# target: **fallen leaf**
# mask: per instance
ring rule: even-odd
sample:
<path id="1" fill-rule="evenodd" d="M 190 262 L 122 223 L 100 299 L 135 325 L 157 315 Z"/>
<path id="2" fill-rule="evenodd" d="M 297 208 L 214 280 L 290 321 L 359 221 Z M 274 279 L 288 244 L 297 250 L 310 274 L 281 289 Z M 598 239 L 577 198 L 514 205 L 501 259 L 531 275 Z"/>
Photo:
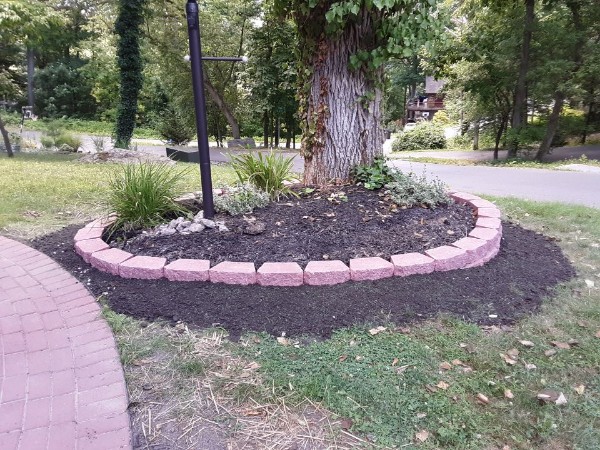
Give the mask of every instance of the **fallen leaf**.
<path id="1" fill-rule="evenodd" d="M 355 357 L 355 359 L 356 361 L 360 361 L 364 359 L 364 357 L 359 355 Z"/>
<path id="2" fill-rule="evenodd" d="M 595 284 L 594 281 L 587 279 L 585 281 L 587 287 L 591 289 L 594 288 Z"/>
<path id="3" fill-rule="evenodd" d="M 452 365 L 457 366 L 466 366 L 462 361 L 458 359 L 454 359 L 453 361 L 452 359 Z"/>
<path id="4" fill-rule="evenodd" d="M 584 395 L 583 394 L 585 390 L 585 385 L 581 384 L 574 387 L 575 392 L 580 395 Z"/>
<path id="5" fill-rule="evenodd" d="M 488 397 L 481 393 L 478 393 L 476 397 L 479 402 L 485 405 L 489 404 L 489 401 Z"/>
<path id="6" fill-rule="evenodd" d="M 434 386 L 430 385 L 426 385 L 425 387 L 429 392 L 433 393 L 437 392 L 438 389 Z"/>
<path id="7" fill-rule="evenodd" d="M 517 362 L 516 360 L 512 359 L 509 355 L 500 353 L 500 355 L 504 360 L 507 364 L 511 365 L 515 365 Z"/>
<path id="8" fill-rule="evenodd" d="M 509 399 L 513 399 L 514 397 L 514 395 L 511 390 L 507 389 L 504 392 L 504 394 L 505 398 Z"/>
<path id="9" fill-rule="evenodd" d="M 595 335 L 596 338 L 600 338 L 600 330 L 598 330 Z"/>
<path id="10" fill-rule="evenodd" d="M 277 342 L 282 345 L 287 346 L 290 344 L 288 339 L 284 337 L 277 337 Z"/>
<path id="11" fill-rule="evenodd" d="M 151 359 L 137 359 L 132 361 L 132 364 L 136 366 L 140 366 L 145 365 L 153 361 L 149 360 Z"/>
<path id="12" fill-rule="evenodd" d="M 577 325 L 582 328 L 585 328 L 589 327 L 589 323 L 586 321 L 580 321 L 576 323 L 578 324 Z"/>
<path id="13" fill-rule="evenodd" d="M 259 363 L 255 362 L 250 362 L 245 368 L 245 370 L 255 370 L 261 367 L 261 366 Z"/>
<path id="14" fill-rule="evenodd" d="M 506 445 L 505 444 L 502 448 L 502 450 L 511 450 L 510 446 Z"/>
<path id="15" fill-rule="evenodd" d="M 578 340 L 574 339 L 569 339 L 568 344 L 571 346 L 577 346 L 581 343 Z"/>
<path id="16" fill-rule="evenodd" d="M 440 362 L 439 368 L 443 370 L 450 370 L 452 369 L 452 365 L 449 363 L 445 361 L 441 363 Z"/>
<path id="17" fill-rule="evenodd" d="M 535 344 L 531 341 L 525 340 L 521 340 L 519 341 L 523 346 L 528 347 L 534 347 Z"/>
<path id="18" fill-rule="evenodd" d="M 396 368 L 396 373 L 399 374 L 403 373 L 409 366 L 410 365 L 405 365 Z"/>
<path id="19" fill-rule="evenodd" d="M 561 392 L 546 389 L 537 394 L 537 399 L 543 403 L 554 403 L 558 405 L 562 405 L 567 403 L 567 400 L 563 393 Z"/>
<path id="20" fill-rule="evenodd" d="M 417 413 L 416 417 L 420 419 L 423 418 L 424 418 L 428 415 L 425 413 Z"/>
<path id="21" fill-rule="evenodd" d="M 439 382 L 437 382 L 439 383 L 435 386 L 443 390 L 447 390 L 449 386 L 449 384 L 445 382 L 443 380 Z"/>
<path id="22" fill-rule="evenodd" d="M 394 330 L 402 334 L 409 334 L 411 331 L 412 330 L 408 327 L 399 327 Z"/>
<path id="23" fill-rule="evenodd" d="M 557 341 L 551 341 L 551 344 L 556 347 L 560 349 L 570 349 L 570 345 L 568 343 Z"/>
<path id="24" fill-rule="evenodd" d="M 515 348 L 508 350 L 507 353 L 508 356 L 513 359 L 517 359 L 519 354 L 519 350 Z"/>
<path id="25" fill-rule="evenodd" d="M 549 349 L 544 352 L 545 356 L 550 357 L 556 354 L 557 352 L 557 351 L 553 349 Z"/>
<path id="26" fill-rule="evenodd" d="M 353 423 L 353 422 L 351 419 L 347 418 L 345 419 L 343 419 L 340 423 L 341 428 L 347 431 L 352 427 Z"/>
<path id="27" fill-rule="evenodd" d="M 369 330 L 369 333 L 372 335 L 376 335 L 380 333 L 381 332 L 386 330 L 386 327 L 380 326 L 379 327 L 373 328 Z"/>
<path id="28" fill-rule="evenodd" d="M 416 440 L 420 442 L 424 442 L 428 439 L 430 434 L 429 433 L 427 430 L 422 430 L 418 432 L 415 435 Z"/>
<path id="29" fill-rule="evenodd" d="M 526 370 L 533 370 L 537 369 L 537 366 L 533 364 L 531 364 L 525 363 L 525 366 Z"/>
<path id="30" fill-rule="evenodd" d="M 394 366 L 396 366 L 399 361 L 399 359 L 398 358 L 394 358 L 391 365 Z"/>
<path id="31" fill-rule="evenodd" d="M 347 359 L 348 355 L 344 355 L 346 354 L 339 356 L 338 360 L 339 362 L 343 362 Z"/>

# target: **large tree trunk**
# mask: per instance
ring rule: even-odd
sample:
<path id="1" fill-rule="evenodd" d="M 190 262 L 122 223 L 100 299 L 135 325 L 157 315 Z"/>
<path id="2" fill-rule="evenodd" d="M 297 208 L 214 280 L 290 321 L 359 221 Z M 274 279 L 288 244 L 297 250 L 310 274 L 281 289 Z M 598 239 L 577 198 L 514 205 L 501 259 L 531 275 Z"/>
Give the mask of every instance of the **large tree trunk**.
<path id="1" fill-rule="evenodd" d="M 479 150 L 479 145 L 480 127 L 480 123 L 478 119 L 474 124 L 474 134 L 472 150 Z"/>
<path id="2" fill-rule="evenodd" d="M 554 93 L 554 105 L 550 116 L 548 122 L 545 136 L 536 154 L 535 159 L 538 161 L 542 161 L 544 156 L 550 152 L 551 144 L 558 128 L 560 115 L 563 105 L 564 105 L 565 95 L 561 90 Z"/>
<path id="3" fill-rule="evenodd" d="M 8 157 L 13 157 L 14 155 L 13 154 L 9 136 L 8 131 L 6 130 L 4 122 L 3 122 L 1 116 L 0 119 L 0 134 L 2 134 L 4 145 L 6 149 Z"/>
<path id="4" fill-rule="evenodd" d="M 269 114 L 267 110 L 264 110 L 263 117 L 263 146 L 264 148 L 268 148 L 269 140 Z"/>
<path id="5" fill-rule="evenodd" d="M 216 105 L 223 114 L 231 128 L 232 135 L 234 139 L 240 139 L 240 130 L 239 125 L 232 112 L 229 108 L 220 94 L 214 87 L 208 78 L 205 75 L 204 80 L 205 86 L 211 98 Z"/>
<path id="6" fill-rule="evenodd" d="M 535 17 L 535 0 L 525 0 L 525 10 L 523 38 L 519 71 L 514 99 L 511 125 L 513 129 L 518 130 L 523 126 L 523 111 L 526 106 L 527 82 L 527 76 L 529 67 L 530 51 L 534 19 Z M 518 148 L 518 140 L 511 143 L 507 157 L 516 157 Z"/>
<path id="7" fill-rule="evenodd" d="M 310 84 L 310 90 L 303 106 L 305 113 L 302 118 L 303 135 L 302 142 L 302 155 L 305 160 L 304 184 L 324 185 L 335 180 L 349 180 L 350 170 L 358 164 L 367 164 L 372 162 L 375 157 L 381 155 L 385 135 L 380 123 L 382 118 L 382 93 L 378 87 L 382 84 L 382 68 L 368 78 L 363 70 L 351 70 L 349 66 L 350 56 L 359 51 L 359 42 L 368 42 L 373 28 L 372 18 L 364 10 L 361 17 L 356 23 L 348 25 L 345 31 L 334 37 L 321 35 L 312 58 L 312 76 L 307 80 Z"/>
<path id="8" fill-rule="evenodd" d="M 27 83 L 28 105 L 34 107 L 35 107 L 34 82 L 35 60 L 34 50 L 28 47 L 26 52 L 27 60 Z"/>

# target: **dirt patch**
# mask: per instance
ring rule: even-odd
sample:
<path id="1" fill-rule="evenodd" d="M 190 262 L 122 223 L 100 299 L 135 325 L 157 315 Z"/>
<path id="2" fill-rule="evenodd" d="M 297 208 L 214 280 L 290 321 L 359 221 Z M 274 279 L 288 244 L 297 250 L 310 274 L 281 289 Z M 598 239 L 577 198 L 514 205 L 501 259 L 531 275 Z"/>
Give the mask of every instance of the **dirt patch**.
<path id="1" fill-rule="evenodd" d="M 161 318 L 171 321 L 182 321 L 202 328 L 214 326 L 224 327 L 234 340 L 246 331 L 265 331 L 274 335 L 285 333 L 289 336 L 307 334 L 326 337 L 334 330 L 356 324 L 389 320 L 399 324 L 411 321 L 434 317 L 439 313 L 448 313 L 479 324 L 488 325 L 511 323 L 522 316 L 537 310 L 543 299 L 558 284 L 575 276 L 575 271 L 557 245 L 550 238 L 505 222 L 500 253 L 483 267 L 407 277 L 395 277 L 373 282 L 351 282 L 335 286 L 305 286 L 290 288 L 175 282 L 164 280 L 138 280 L 124 279 L 101 272 L 87 265 L 73 250 L 73 236 L 80 227 L 71 226 L 32 242 L 34 247 L 52 257 L 87 286 L 95 296 L 105 293 L 112 310 L 152 321 Z"/>
<path id="2" fill-rule="evenodd" d="M 218 215 L 215 220 L 224 222 L 229 231 L 223 232 L 213 229 L 185 235 L 158 236 L 138 233 L 130 236 L 115 233 L 110 244 L 137 255 L 158 256 L 166 257 L 169 262 L 181 258 L 209 259 L 213 265 L 226 260 L 255 262 L 257 268 L 266 261 L 297 262 L 304 267 L 310 260 L 337 259 L 347 262 L 352 258 L 378 256 L 386 258 L 399 253 L 417 252 L 452 243 L 465 236 L 474 227 L 475 219 L 471 207 L 454 203 L 431 209 L 418 207 L 407 209 L 398 208 L 382 191 L 369 191 L 355 185 L 320 190 L 272 203 L 245 216 Z M 246 234 L 258 224 L 261 230 L 259 234 Z"/>

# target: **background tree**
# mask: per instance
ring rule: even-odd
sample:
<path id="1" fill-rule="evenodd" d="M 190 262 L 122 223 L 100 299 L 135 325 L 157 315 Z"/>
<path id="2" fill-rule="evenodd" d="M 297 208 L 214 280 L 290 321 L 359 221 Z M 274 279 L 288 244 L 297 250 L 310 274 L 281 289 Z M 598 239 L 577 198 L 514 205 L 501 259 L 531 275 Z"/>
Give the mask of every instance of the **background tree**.
<path id="1" fill-rule="evenodd" d="M 120 72 L 119 102 L 117 110 L 116 135 L 115 147 L 128 148 L 132 137 L 135 125 L 139 93 L 142 87 L 142 62 L 139 39 L 140 35 L 140 28 L 143 22 L 143 10 L 146 0 L 119 0 L 119 14 L 115 25 L 115 29 L 118 35 L 118 48 L 117 53 Z"/>
<path id="2" fill-rule="evenodd" d="M 278 0 L 278 10 L 291 16 L 295 21 L 298 33 L 300 57 L 298 72 L 300 87 L 299 96 L 301 125 L 303 133 L 302 152 L 305 162 L 304 182 L 308 184 L 325 184 L 334 179 L 348 179 L 352 166 L 371 163 L 375 157 L 381 154 L 384 134 L 381 124 L 383 117 L 382 105 L 383 65 L 393 55 L 411 56 L 416 48 L 434 38 L 442 26 L 436 1 L 401 0 L 377 1 L 352 0 L 344 2 L 335 2 L 324 0 Z"/>

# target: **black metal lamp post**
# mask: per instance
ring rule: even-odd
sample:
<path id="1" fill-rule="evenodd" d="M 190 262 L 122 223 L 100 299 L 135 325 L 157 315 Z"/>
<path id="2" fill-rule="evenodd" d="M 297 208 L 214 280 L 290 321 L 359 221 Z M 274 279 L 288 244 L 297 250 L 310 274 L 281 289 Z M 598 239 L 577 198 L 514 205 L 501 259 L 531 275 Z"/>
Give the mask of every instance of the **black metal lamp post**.
<path id="1" fill-rule="evenodd" d="M 202 57 L 199 24 L 199 14 L 198 5 L 196 0 L 188 0 L 186 4 L 186 9 L 190 54 L 195 112 L 196 110 L 196 122 L 198 141 L 201 182 L 203 197 L 203 205 L 204 217 L 211 220 L 215 215 L 213 196 L 207 122 L 206 107 L 204 91 L 204 81 L 202 60 L 240 62 L 245 60 L 245 58 L 228 57 Z"/>

